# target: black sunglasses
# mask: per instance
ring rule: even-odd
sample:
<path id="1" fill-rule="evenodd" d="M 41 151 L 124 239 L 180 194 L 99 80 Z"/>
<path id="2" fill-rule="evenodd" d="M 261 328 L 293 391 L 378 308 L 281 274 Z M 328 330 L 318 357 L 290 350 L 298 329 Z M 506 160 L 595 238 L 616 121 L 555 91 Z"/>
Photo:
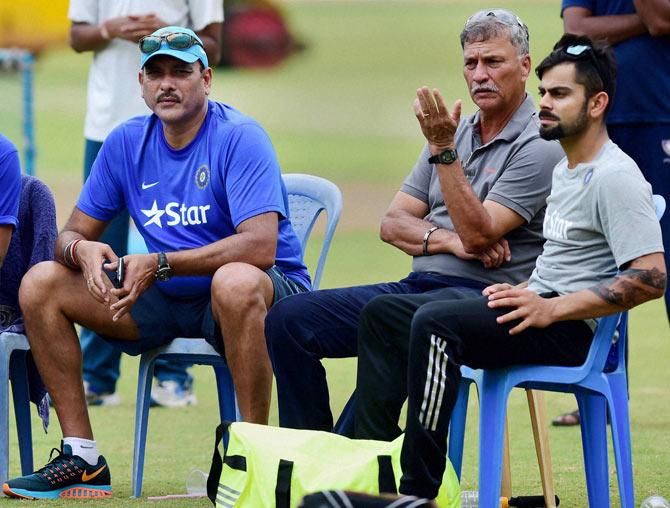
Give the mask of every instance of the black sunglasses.
<path id="1" fill-rule="evenodd" d="M 184 50 L 196 45 L 198 45 L 204 48 L 200 40 L 190 34 L 181 32 L 175 32 L 161 35 L 148 35 L 139 39 L 139 47 L 141 52 L 145 54 L 150 54 L 160 49 L 163 40 L 165 40 L 169 48 L 177 50 Z"/>
<path id="2" fill-rule="evenodd" d="M 559 48 L 569 59 L 576 61 L 585 59 L 588 55 L 588 58 L 592 64 L 604 86 L 605 80 L 603 77 L 603 71 L 596 57 L 592 46 L 583 44 L 572 45 Z"/>

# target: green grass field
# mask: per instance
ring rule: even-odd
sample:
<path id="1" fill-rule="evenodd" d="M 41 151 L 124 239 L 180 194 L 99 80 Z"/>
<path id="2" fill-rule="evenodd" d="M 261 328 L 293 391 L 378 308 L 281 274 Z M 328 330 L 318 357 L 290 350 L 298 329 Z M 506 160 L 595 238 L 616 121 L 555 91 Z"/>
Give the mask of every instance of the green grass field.
<path id="1" fill-rule="evenodd" d="M 215 71 L 213 98 L 230 103 L 261 121 L 272 137 L 284 172 L 306 172 L 330 178 L 342 188 L 345 202 L 343 216 L 331 250 L 322 288 L 398 279 L 410 270 L 406 256 L 378 240 L 378 223 L 386 207 L 418 155 L 423 142 L 411 108 L 416 88 L 423 85 L 441 88 L 450 103 L 463 97 L 465 113 L 474 112 L 461 76 L 461 52 L 457 37 L 466 18 L 479 7 L 491 6 L 479 1 L 422 0 L 324 1 L 293 1 L 285 4 L 292 26 L 309 49 L 274 70 Z M 661 302 L 650 303 L 632 312 L 631 327 L 630 396 L 637 504 L 653 493 L 670 496 L 670 369 L 663 367 L 670 356 L 669 330 Z M 49 184 L 56 194 L 59 224 L 63 224 L 77 197 L 81 183 L 86 76 L 90 58 L 61 46 L 42 55 L 37 66 L 35 109 L 38 153 L 37 174 Z M 215 387 L 212 373 L 205 367 L 194 368 L 199 406 L 178 410 L 151 410 L 145 472 L 144 496 L 185 492 L 184 481 L 192 467 L 208 470 L 217 419 Z M 126 356 L 119 387 L 123 403 L 117 408 L 93 408 L 91 414 L 97 439 L 111 466 L 115 491 L 114 506 L 154 506 L 149 500 L 129 500 L 132 453 L 137 360 Z M 587 506 L 579 430 L 574 428 L 551 429 L 550 438 L 556 491 L 565 507 Z M 525 396 L 514 392 L 509 404 L 513 486 L 516 495 L 540 494 L 541 490 Z M 515 10 L 530 27 L 532 56 L 535 65 L 547 53 L 562 31 L 558 0 L 503 1 L 498 3 Z M 19 88 L 16 76 L 0 73 L 0 131 L 21 144 Z M 356 360 L 327 361 L 334 411 L 339 412 L 353 388 Z M 470 413 L 463 477 L 463 489 L 477 488 L 477 420 L 474 406 Z M 42 434 L 38 421 L 34 420 L 34 462 L 41 466 L 61 437 L 54 412 L 49 435 Z M 575 407 L 573 397 L 551 394 L 547 395 L 550 416 Z M 163 502 L 162 506 L 207 506 L 209 501 L 178 500 Z M 613 505 L 618 506 L 615 467 L 610 464 Z M 12 439 L 12 472 L 19 473 L 15 435 Z M 527 89 L 535 97 L 538 80 L 531 78 Z M 13 502 L 0 498 L 3 508 Z M 271 420 L 278 423 L 274 405 Z"/>

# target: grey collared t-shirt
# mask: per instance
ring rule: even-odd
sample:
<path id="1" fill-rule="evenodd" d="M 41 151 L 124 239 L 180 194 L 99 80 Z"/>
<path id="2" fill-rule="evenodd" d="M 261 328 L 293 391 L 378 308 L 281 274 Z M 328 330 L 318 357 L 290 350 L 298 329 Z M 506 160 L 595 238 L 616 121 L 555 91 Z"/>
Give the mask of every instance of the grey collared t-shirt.
<path id="1" fill-rule="evenodd" d="M 451 254 L 440 254 L 413 257 L 413 270 L 466 278 L 488 284 L 503 282 L 519 283 L 528 279 L 543 245 L 542 226 L 546 198 L 550 190 L 552 169 L 565 154 L 557 142 L 544 140 L 539 137 L 539 122 L 532 100 L 527 97 L 501 132 L 487 144 L 481 145 L 479 138 L 479 113 L 462 120 L 457 130 L 455 139 L 457 151 L 467 178 L 474 192 L 482 202 L 486 200 L 494 201 L 514 211 L 525 220 L 524 224 L 505 235 L 510 247 L 512 259 L 495 269 L 486 269 L 479 260 L 463 260 Z M 440 187 L 439 177 L 433 166 L 427 162 L 430 155 L 426 146 L 409 176 L 404 181 L 400 190 L 428 204 L 429 212 L 424 219 L 438 226 L 453 231 L 454 227 Z"/>
<path id="2" fill-rule="evenodd" d="M 608 141 L 593 161 L 576 165 L 574 169 L 568 169 L 567 157 L 563 159 L 554 170 L 552 192 L 548 199 L 544 226 L 545 246 L 529 281 L 529 289 L 537 293 L 552 291 L 562 294 L 572 293 L 595 286 L 600 282 L 615 275 L 619 267 L 641 256 L 663 251 L 660 225 L 655 215 L 651 186 L 644 178 L 634 161 L 612 142 Z"/>

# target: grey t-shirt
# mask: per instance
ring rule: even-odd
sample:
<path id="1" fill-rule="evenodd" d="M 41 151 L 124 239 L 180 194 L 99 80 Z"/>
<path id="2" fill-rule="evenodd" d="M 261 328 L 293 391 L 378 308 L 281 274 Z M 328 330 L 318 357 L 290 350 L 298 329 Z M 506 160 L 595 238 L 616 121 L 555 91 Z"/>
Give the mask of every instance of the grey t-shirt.
<path id="1" fill-rule="evenodd" d="M 593 162 L 579 164 L 573 169 L 568 169 L 567 157 L 561 160 L 554 170 L 551 196 L 547 200 L 547 209 L 544 224 L 545 245 L 529 281 L 529 289 L 538 293 L 552 291 L 562 294 L 572 293 L 595 286 L 601 281 L 613 276 L 622 265 L 644 255 L 663 251 L 660 225 L 655 215 L 651 186 L 644 178 L 634 161 L 612 142 L 608 141 Z"/>
<path id="2" fill-rule="evenodd" d="M 473 190 L 481 201 L 490 200 L 505 206 L 520 215 L 527 222 L 504 236 L 509 243 L 512 259 L 496 269 L 485 269 L 480 260 L 463 260 L 451 254 L 440 254 L 413 257 L 413 270 L 466 278 L 488 284 L 499 282 L 519 282 L 527 280 L 543 245 L 542 226 L 546 198 L 550 191 L 552 169 L 564 155 L 559 143 L 539 138 L 539 122 L 532 100 L 527 97 L 505 127 L 494 139 L 482 146 L 479 140 L 479 114 L 463 119 L 459 125 L 455 138 L 456 146 L 464 171 Z M 438 174 L 427 160 L 430 155 L 426 146 L 409 176 L 404 181 L 400 190 L 428 204 L 430 210 L 425 219 L 437 226 L 454 231 L 454 227 L 442 194 Z"/>

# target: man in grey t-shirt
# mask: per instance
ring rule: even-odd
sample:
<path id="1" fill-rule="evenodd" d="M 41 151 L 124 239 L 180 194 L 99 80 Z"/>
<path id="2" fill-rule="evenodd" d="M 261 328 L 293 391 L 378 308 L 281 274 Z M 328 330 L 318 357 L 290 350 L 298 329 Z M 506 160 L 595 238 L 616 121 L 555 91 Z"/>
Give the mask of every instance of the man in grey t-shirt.
<path id="1" fill-rule="evenodd" d="M 434 109 L 421 111 L 417 116 L 427 143 L 415 166 L 392 202 L 381 225 L 381 239 L 413 257 L 413 270 L 407 278 L 396 282 L 320 291 L 298 296 L 273 306 L 266 319 L 266 337 L 277 383 L 280 425 L 289 427 L 328 430 L 333 429 L 325 372 L 320 361 L 323 357 L 351 357 L 357 355 L 357 337 L 361 310 L 373 297 L 384 294 L 408 294 L 427 293 L 447 287 L 460 287 L 477 294 L 488 284 L 509 280 L 520 282 L 528 278 L 544 241 L 541 232 L 545 201 L 550 189 L 551 171 L 563 154 L 559 144 L 539 138 L 537 113 L 524 88 L 530 69 L 527 29 L 515 14 L 503 10 L 479 11 L 468 20 L 461 35 L 464 59 L 464 74 L 472 99 L 480 110 L 473 116 L 460 120 L 460 101 L 453 113 L 445 117 L 446 108 L 437 109 L 438 92 L 422 88 L 417 91 L 417 103 L 432 101 Z"/>
<path id="2" fill-rule="evenodd" d="M 517 364 L 581 365 L 587 356 L 593 336 L 593 318 L 625 310 L 664 294 L 666 276 L 660 227 L 654 213 L 651 189 L 634 162 L 609 140 L 604 122 L 615 87 L 616 67 L 611 49 L 584 36 L 565 35 L 536 70 L 540 81 L 540 135 L 545 139 L 559 139 L 567 155 L 555 168 L 543 229 L 547 241 L 527 285 L 493 284 L 476 297 L 457 289 L 444 289 L 428 295 L 386 295 L 375 298 L 363 309 L 359 334 L 358 399 L 356 414 L 356 438 L 392 439 L 398 434 L 397 420 L 403 400 L 391 400 L 385 395 L 399 385 L 407 385 L 408 395 L 406 433 L 401 454 L 402 475 L 399 492 L 432 499 L 437 495 L 446 463 L 446 441 L 451 412 L 457 396 L 461 364 L 476 368 L 502 368 Z M 420 103 L 421 111 L 426 112 L 426 104 Z"/>

